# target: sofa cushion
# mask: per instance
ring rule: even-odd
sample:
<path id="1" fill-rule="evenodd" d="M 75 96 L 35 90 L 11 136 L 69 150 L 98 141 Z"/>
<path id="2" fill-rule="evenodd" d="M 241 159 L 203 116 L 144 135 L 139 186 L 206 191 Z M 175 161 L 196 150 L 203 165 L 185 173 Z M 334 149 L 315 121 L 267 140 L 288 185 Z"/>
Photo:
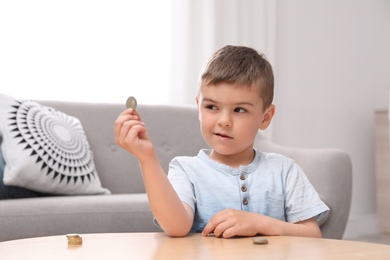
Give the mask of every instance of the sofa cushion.
<path id="1" fill-rule="evenodd" d="M 46 196 L 49 194 L 45 194 L 37 192 L 36 192 L 23 188 L 14 186 L 10 186 L 4 185 L 3 181 L 4 161 L 2 155 L 1 148 L 0 151 L 0 199 L 24 198 L 39 197 Z"/>
<path id="2" fill-rule="evenodd" d="M 148 202 L 147 193 L 141 194 L 121 194 L 86 196 L 54 196 L 39 198 L 34 198 L 11 200 L 3 200 L 0 204 L 0 241 L 43 236 L 48 236 L 63 235 L 66 247 L 66 239 L 65 234 L 72 233 L 86 234 L 87 233 L 107 233 L 130 232 L 159 232 L 163 231 L 153 224 L 153 216 Z M 131 259 L 135 258 L 130 256 Z"/>
<path id="3" fill-rule="evenodd" d="M 95 194 L 109 194 L 108 190 L 102 187 L 94 162 L 92 153 L 85 133 L 79 120 L 66 114 L 47 106 L 43 106 L 36 102 L 27 100 L 17 100 L 6 95 L 0 94 L 0 133 L 2 140 L 1 147 L 5 163 L 3 181 L 5 185 L 17 186 L 39 192 L 55 194 L 72 195 Z"/>

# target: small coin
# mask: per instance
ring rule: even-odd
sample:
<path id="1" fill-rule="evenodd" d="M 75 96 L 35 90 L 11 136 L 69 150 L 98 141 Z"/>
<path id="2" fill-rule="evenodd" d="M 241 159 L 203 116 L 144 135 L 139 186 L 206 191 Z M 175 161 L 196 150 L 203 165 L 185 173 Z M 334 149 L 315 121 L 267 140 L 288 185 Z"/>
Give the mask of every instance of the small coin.
<path id="1" fill-rule="evenodd" d="M 137 101 L 135 97 L 131 96 L 127 99 L 126 104 L 126 106 L 128 109 L 131 108 L 135 110 L 137 106 Z"/>
<path id="2" fill-rule="evenodd" d="M 268 240 L 264 237 L 255 237 L 253 238 L 252 239 L 253 243 L 256 244 L 268 244 Z"/>
<path id="3" fill-rule="evenodd" d="M 82 245 L 82 237 L 81 237 L 77 234 L 68 234 L 66 235 L 68 240 L 68 245 Z"/>

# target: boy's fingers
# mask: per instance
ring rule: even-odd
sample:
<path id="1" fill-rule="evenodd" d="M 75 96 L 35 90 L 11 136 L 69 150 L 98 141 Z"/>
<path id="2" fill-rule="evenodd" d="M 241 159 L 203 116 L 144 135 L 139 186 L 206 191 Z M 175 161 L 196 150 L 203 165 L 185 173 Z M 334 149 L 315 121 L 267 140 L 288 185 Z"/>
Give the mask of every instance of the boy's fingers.
<path id="1" fill-rule="evenodd" d="M 137 110 L 132 110 L 132 114 L 136 116 L 137 116 L 138 120 L 142 121 L 141 117 Z"/>
<path id="2" fill-rule="evenodd" d="M 116 120 L 114 126 L 114 135 L 118 137 L 123 130 L 122 129 L 125 123 L 126 124 L 128 122 L 133 120 L 138 122 L 139 123 L 143 124 L 137 111 L 132 109 L 127 109 L 123 111 L 122 111 Z"/>
<path id="3" fill-rule="evenodd" d="M 208 222 L 208 225 L 207 223 L 202 232 L 203 237 L 204 236 L 207 236 L 214 232 L 215 227 L 212 223 Z"/>

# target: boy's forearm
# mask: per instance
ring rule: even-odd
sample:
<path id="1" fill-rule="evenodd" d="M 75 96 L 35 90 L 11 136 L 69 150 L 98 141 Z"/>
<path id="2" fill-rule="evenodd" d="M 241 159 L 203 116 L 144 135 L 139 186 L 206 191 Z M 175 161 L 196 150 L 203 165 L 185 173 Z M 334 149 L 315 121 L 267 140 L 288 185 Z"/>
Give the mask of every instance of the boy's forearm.
<path id="1" fill-rule="evenodd" d="M 258 228 L 260 234 L 269 235 L 276 235 L 293 236 L 312 237 L 321 238 L 322 236 L 321 231 L 315 219 L 314 218 L 307 220 L 295 223 L 291 223 L 271 218 L 272 217 L 266 217 L 266 223 L 261 223 Z"/>
<path id="2" fill-rule="evenodd" d="M 144 181 L 145 188 L 147 193 L 151 209 L 159 224 L 168 235 L 173 236 L 183 236 L 187 235 L 192 225 L 193 217 L 184 206 L 182 202 L 176 193 L 168 179 L 156 155 L 154 155 L 140 162 L 140 165 Z"/>

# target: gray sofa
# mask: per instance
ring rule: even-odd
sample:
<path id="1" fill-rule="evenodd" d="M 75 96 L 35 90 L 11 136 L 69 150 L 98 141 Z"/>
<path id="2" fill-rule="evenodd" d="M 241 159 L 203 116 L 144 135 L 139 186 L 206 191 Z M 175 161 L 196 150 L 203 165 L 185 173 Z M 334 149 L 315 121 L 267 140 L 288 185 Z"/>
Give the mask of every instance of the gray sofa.
<path id="1" fill-rule="evenodd" d="M 162 232 L 159 228 L 154 225 L 137 160 L 130 154 L 115 144 L 113 131 L 114 122 L 119 114 L 124 108 L 124 104 L 86 103 L 50 101 L 37 101 L 44 105 L 49 106 L 80 119 L 85 131 L 93 153 L 97 171 L 103 186 L 111 191 L 112 195 L 62 196 L 0 200 L 0 241 L 42 236 L 59 235 L 70 233 L 131 232 Z M 263 151 L 271 151 L 284 154 L 296 160 L 305 171 L 311 182 L 331 209 L 329 217 L 326 222 L 321 224 L 323 236 L 329 238 L 342 238 L 348 217 L 351 197 L 352 173 L 350 157 L 342 151 L 331 149 L 323 149 L 313 150 L 285 147 L 271 143 L 259 134 L 256 146 Z M 196 109 L 192 107 L 183 107 L 159 105 L 139 105 L 138 109 L 148 128 L 163 167 L 167 169 L 170 160 L 176 155 L 196 155 L 199 149 L 207 147 L 200 134 Z"/>

